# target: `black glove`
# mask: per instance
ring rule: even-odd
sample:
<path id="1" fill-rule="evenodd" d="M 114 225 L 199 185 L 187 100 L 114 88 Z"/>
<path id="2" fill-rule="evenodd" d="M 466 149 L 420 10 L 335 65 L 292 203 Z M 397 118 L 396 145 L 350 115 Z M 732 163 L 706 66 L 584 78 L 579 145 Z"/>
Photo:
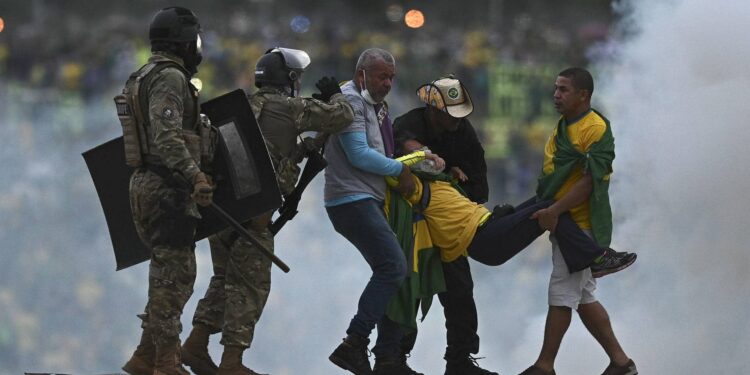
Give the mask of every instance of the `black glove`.
<path id="1" fill-rule="evenodd" d="M 311 96 L 314 98 L 326 102 L 328 102 L 333 95 L 337 93 L 341 93 L 341 90 L 335 77 L 323 77 L 316 83 L 316 87 L 320 90 L 320 94 L 316 93 Z"/>

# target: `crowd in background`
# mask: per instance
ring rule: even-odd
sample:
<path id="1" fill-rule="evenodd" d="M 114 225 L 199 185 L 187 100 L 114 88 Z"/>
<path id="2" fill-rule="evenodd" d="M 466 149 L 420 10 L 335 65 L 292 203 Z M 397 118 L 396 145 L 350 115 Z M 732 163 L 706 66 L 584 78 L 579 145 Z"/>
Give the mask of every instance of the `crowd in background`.
<path id="1" fill-rule="evenodd" d="M 321 1 L 258 0 L 226 1 L 182 1 L 199 15 L 204 32 L 204 61 L 197 76 L 203 81 L 204 100 L 238 88 L 253 90 L 253 66 L 267 48 L 279 45 L 308 51 L 313 61 L 303 78 L 303 96 L 312 94 L 315 82 L 321 75 L 334 75 L 340 80 L 351 79 L 357 55 L 365 48 L 377 46 L 391 51 L 396 58 L 397 80 L 388 100 L 393 118 L 418 105 L 414 89 L 447 73 L 455 73 L 469 88 L 476 111 L 470 116 L 488 152 L 491 203 L 517 202 L 531 194 L 541 165 L 541 146 L 555 117 L 551 109 L 551 86 L 557 71 L 571 65 L 586 65 L 587 49 L 606 38 L 613 16 L 609 3 L 592 0 L 557 2 L 497 0 L 480 0 L 459 4 L 449 0 L 355 2 L 340 0 Z M 173 4 L 162 1 L 134 0 L 105 5 L 82 1 L 33 0 L 0 4 L 0 14 L 6 27 L 0 32 L 0 120 L 3 133 L 0 154 L 5 165 L 0 193 L 0 256 L 4 265 L 0 274 L 0 363 L 4 369 L 14 369 L 38 340 L 49 340 L 72 349 L 89 344 L 73 333 L 82 326 L 109 319 L 97 311 L 106 282 L 88 277 L 61 287 L 73 291 L 72 296 L 50 288 L 47 282 L 80 267 L 110 267 L 112 262 L 94 259 L 80 249 L 94 241 L 107 248 L 108 237 L 91 229 L 101 229 L 100 218 L 70 217 L 70 213 L 86 209 L 97 210 L 98 202 L 81 200 L 91 189 L 79 153 L 115 136 L 119 133 L 112 100 L 129 75 L 149 57 L 147 26 L 152 14 L 159 8 Z M 527 77 L 512 86 L 519 88 L 522 111 L 504 107 L 501 99 L 508 97 L 508 70 Z M 416 30 L 403 23 L 403 14 L 414 7 L 425 13 L 425 26 Z M 104 351 L 89 350 L 91 364 L 119 362 Z M 11 286 L 20 284 L 35 297 L 31 306 Z M 103 345 L 119 336 L 117 328 L 97 337 Z M 42 334 L 49 325 L 64 325 L 68 327 L 51 336 Z M 51 255 L 60 247 L 68 251 L 62 263 Z M 127 305 L 131 300 L 107 298 L 106 303 Z M 584 12 L 587 24 L 574 22 Z M 50 363 L 65 363 L 65 359 L 52 358 Z M 56 313 L 41 320 L 39 314 Z"/>

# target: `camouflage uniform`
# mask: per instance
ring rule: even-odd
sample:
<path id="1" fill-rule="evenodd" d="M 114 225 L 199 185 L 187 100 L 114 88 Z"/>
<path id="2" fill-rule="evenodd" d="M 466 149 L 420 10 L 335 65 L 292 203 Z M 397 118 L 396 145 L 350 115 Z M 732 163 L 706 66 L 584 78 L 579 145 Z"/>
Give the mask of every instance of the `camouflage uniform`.
<path id="1" fill-rule="evenodd" d="M 250 243 L 229 228 L 209 238 L 214 271 L 205 297 L 199 301 L 193 323 L 206 325 L 212 333 L 223 332 L 221 343 L 226 346 L 249 347 L 253 337 L 255 326 L 262 312 L 270 291 L 271 275 L 271 261 Z M 287 195 L 292 192 L 300 173 L 298 165 L 301 145 L 297 145 L 297 135 L 308 131 L 337 132 L 350 124 L 354 113 L 342 94 L 331 96 L 330 104 L 315 99 L 290 97 L 282 91 L 265 86 L 249 97 L 250 104 L 258 121 L 277 174 L 277 180 L 283 194 Z M 244 225 L 261 244 L 273 252 L 273 236 L 267 227 L 272 211 Z"/>
<path id="2" fill-rule="evenodd" d="M 178 172 L 188 181 L 193 181 L 196 174 L 200 172 L 200 153 L 195 154 L 190 144 L 195 143 L 199 124 L 197 91 L 188 81 L 189 74 L 180 58 L 166 52 L 155 52 L 146 67 L 153 63 L 157 64 L 142 83 L 143 103 L 147 103 L 147 120 L 143 154 L 144 166 L 134 171 L 130 181 L 130 199 L 134 223 L 140 237 L 152 252 L 149 271 L 148 303 L 141 317 L 144 330 L 150 331 L 157 345 L 171 343 L 179 339 L 181 328 L 180 318 L 184 306 L 191 295 L 196 274 L 194 235 L 197 221 L 200 217 L 196 204 L 191 197 L 191 188 L 171 175 L 172 171 Z"/>

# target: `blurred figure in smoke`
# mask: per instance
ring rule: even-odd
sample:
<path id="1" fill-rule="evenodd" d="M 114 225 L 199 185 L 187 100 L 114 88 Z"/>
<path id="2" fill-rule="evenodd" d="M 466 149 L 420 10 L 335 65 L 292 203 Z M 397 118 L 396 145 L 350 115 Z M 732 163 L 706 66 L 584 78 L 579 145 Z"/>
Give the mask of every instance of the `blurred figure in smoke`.
<path id="1" fill-rule="evenodd" d="M 272 261 L 246 239 L 230 228 L 209 237 L 214 274 L 204 298 L 199 301 L 193 320 L 193 328 L 183 347 L 183 361 L 198 375 L 252 375 L 257 373 L 241 364 L 242 352 L 251 346 L 255 327 L 262 313 L 270 291 Z M 276 172 L 276 179 L 283 195 L 288 196 L 293 192 L 300 173 L 298 165 L 308 152 L 319 152 L 317 144 L 296 141 L 300 134 L 309 131 L 331 133 L 336 132 L 352 123 L 353 110 L 343 96 L 335 78 L 326 76 L 316 84 L 322 93 L 313 95 L 318 99 L 297 97 L 302 74 L 310 63 L 309 54 L 300 50 L 279 47 L 268 50 L 255 65 L 255 83 L 259 90 L 248 97 L 251 106 L 261 129 Z M 270 251 L 274 249 L 274 238 L 268 226 L 273 210 L 250 220 L 245 226 L 255 239 Z M 208 354 L 209 334 L 222 332 L 223 357 L 218 369 Z"/>
<path id="2" fill-rule="evenodd" d="M 412 110 L 394 120 L 395 139 L 399 139 L 408 133 L 445 160 L 446 166 L 470 199 L 477 203 L 485 203 L 488 199 L 487 169 L 484 157 L 484 150 L 473 127 L 467 118 L 472 112 L 474 108 L 468 92 L 462 83 L 451 75 L 421 86 L 417 91 L 420 100 L 426 105 Z M 478 353 L 480 340 L 477 333 L 478 325 L 477 311 L 473 293 L 473 283 L 468 258 L 464 256 L 459 256 L 442 264 L 447 290 L 437 296 L 444 309 L 447 333 L 447 347 L 444 357 L 446 361 L 446 374 L 474 375 L 490 375 L 497 374 L 480 368 L 471 354 Z M 411 353 L 418 335 L 416 331 L 405 336 L 402 343 L 404 352 Z"/>
<path id="3" fill-rule="evenodd" d="M 596 266 L 577 272 L 568 272 L 557 240 L 554 235 L 560 215 L 569 212 L 579 227 L 588 233 L 601 246 L 609 246 L 612 232 L 612 218 L 608 194 L 608 188 L 614 155 L 614 141 L 609 121 L 602 115 L 591 108 L 590 102 L 594 87 L 592 75 L 583 68 L 570 68 L 560 72 L 555 82 L 554 104 L 561 117 L 544 150 L 545 157 L 542 176 L 538 180 L 537 199 L 554 199 L 555 203 L 548 207 L 535 212 L 532 217 L 538 219 L 541 226 L 552 233 L 553 268 L 549 286 L 549 305 L 542 349 L 535 364 L 524 371 L 521 375 L 543 375 L 554 374 L 554 362 L 564 335 L 570 325 L 572 309 L 576 309 L 584 325 L 604 349 L 611 362 L 602 375 L 634 375 L 638 373 L 635 364 L 625 353 L 614 335 L 607 312 L 595 297 L 596 280 L 592 274 L 601 270 Z"/>
<path id="4" fill-rule="evenodd" d="M 131 166 L 137 167 L 130 180 L 130 198 L 134 224 L 141 239 L 151 250 L 148 299 L 144 314 L 140 315 L 143 330 L 140 343 L 123 370 L 132 375 L 189 375 L 180 363 L 180 334 L 182 329 L 180 318 L 185 304 L 192 294 L 196 273 L 194 236 L 199 215 L 196 203 L 206 207 L 212 201 L 211 186 L 206 175 L 200 168 L 202 163 L 208 165 L 210 160 L 201 160 L 201 155 L 213 154 L 201 148 L 203 136 L 209 137 L 203 130 L 209 127 L 199 116 L 198 91 L 189 81 L 202 60 L 199 22 L 195 14 L 186 8 L 173 7 L 163 9 L 156 14 L 151 22 L 149 32 L 152 49 L 152 55 L 147 64 L 131 75 L 123 92 L 126 102 L 118 102 L 118 114 L 121 118 L 130 115 L 133 134 L 142 135 L 131 142 L 126 129 L 126 159 Z"/>

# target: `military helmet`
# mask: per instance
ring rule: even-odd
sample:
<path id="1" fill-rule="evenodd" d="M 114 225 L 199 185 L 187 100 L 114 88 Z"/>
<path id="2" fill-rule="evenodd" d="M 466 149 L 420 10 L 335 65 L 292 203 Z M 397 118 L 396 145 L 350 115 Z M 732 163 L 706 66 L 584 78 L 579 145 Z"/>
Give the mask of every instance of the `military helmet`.
<path id="1" fill-rule="evenodd" d="M 201 31 L 197 16 L 191 10 L 180 7 L 169 7 L 161 10 L 155 14 L 150 24 L 149 31 L 149 38 L 151 42 L 188 42 L 196 40 L 200 31 Z"/>
<path id="2" fill-rule="evenodd" d="M 264 84 L 278 85 L 282 86 L 289 85 L 293 85 L 300 77 L 310 63 L 310 57 L 305 51 L 280 47 L 270 48 L 256 63 L 255 74 L 255 86 L 260 87 Z"/>

